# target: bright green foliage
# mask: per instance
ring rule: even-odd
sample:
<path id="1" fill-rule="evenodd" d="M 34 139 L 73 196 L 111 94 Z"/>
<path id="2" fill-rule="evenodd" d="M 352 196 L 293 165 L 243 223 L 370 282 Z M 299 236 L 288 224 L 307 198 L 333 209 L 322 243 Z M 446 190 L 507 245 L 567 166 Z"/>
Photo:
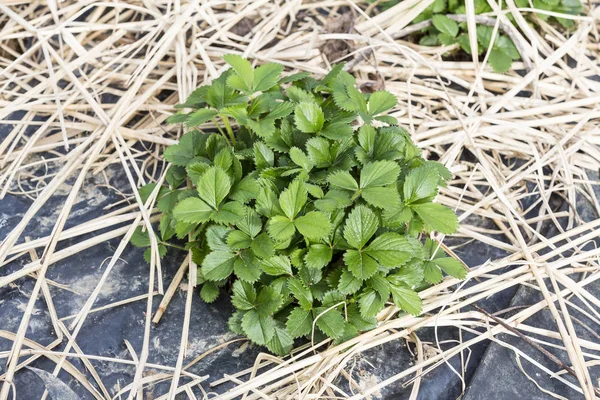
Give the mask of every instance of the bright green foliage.
<path id="1" fill-rule="evenodd" d="M 338 65 L 321 81 L 303 74 L 281 78 L 282 66 L 268 64 L 255 68 L 244 58 L 232 55 L 224 57 L 232 67 L 210 85 L 197 89 L 182 107 L 192 111 L 178 114 L 170 119 L 198 129 L 209 119 L 218 125 L 215 133 L 192 130 L 164 152 L 171 165 L 167 177 L 168 185 L 160 189 L 158 204 L 163 215 L 157 240 L 164 248 L 172 238 L 184 239 L 197 264 L 201 299 L 212 303 L 226 287 L 237 310 L 228 322 L 231 329 L 278 354 L 288 354 L 295 338 L 327 335 L 339 343 L 377 325 L 376 317 L 386 304 L 398 306 L 402 311 L 417 315 L 421 312 L 420 288 L 440 281 L 444 273 L 464 279 L 466 271 L 459 262 L 437 250 L 437 242 L 423 241 L 430 232 L 453 233 L 459 225 L 453 210 L 433 202 L 441 185 L 452 176 L 441 164 L 424 160 L 408 135 L 392 118 L 383 114 L 396 105 L 396 97 L 385 91 L 363 94 L 355 86 L 354 78 Z M 148 235 L 139 229 L 131 242 L 144 248 L 150 245 Z M 139 189 L 146 197 L 154 186 Z"/>
<path id="2" fill-rule="evenodd" d="M 417 23 L 430 20 L 432 25 L 420 31 L 418 36 L 419 44 L 426 46 L 451 45 L 458 44 L 461 49 L 468 54 L 472 54 L 471 46 L 469 40 L 467 23 L 457 18 L 453 19 L 448 16 L 464 16 L 466 12 L 465 0 L 436 0 L 412 22 Z M 477 34 L 478 54 L 487 53 L 489 48 L 488 61 L 493 70 L 500 73 L 508 71 L 513 61 L 518 60 L 520 56 L 512 40 L 503 32 L 499 30 L 495 36 L 495 41 L 491 43 L 493 26 L 477 24 Z M 523 9 L 532 7 L 541 11 L 560 14 L 575 15 L 582 13 L 583 7 L 580 0 L 515 0 L 516 6 Z M 558 24 L 564 29 L 572 28 L 575 24 L 574 20 L 552 16 L 541 12 L 523 12 L 523 16 L 528 23 L 535 25 L 540 20 Z M 494 13 L 487 0 L 474 0 L 474 10 L 476 15 Z M 379 7 L 384 10 L 394 6 L 400 2 L 397 0 L 390 0 L 380 3 Z M 506 13 L 508 19 L 518 28 L 512 13 Z M 504 11 L 508 8 L 502 0 L 499 5 Z"/>

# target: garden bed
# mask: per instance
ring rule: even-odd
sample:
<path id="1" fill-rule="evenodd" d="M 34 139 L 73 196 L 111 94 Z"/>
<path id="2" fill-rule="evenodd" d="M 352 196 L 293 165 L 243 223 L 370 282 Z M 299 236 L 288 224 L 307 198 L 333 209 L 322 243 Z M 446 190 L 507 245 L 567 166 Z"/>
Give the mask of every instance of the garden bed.
<path id="1" fill-rule="evenodd" d="M 81 398 L 127 397 L 138 390 L 155 399 L 175 393 L 202 398 L 204 392 L 218 392 L 225 400 L 248 393 L 248 398 L 317 396 L 405 398 L 515 397 L 549 398 L 549 391 L 567 398 L 590 397 L 597 380 L 597 299 L 598 175 L 598 47 L 593 19 L 598 9 L 587 10 L 568 37 L 551 28 L 519 34 L 538 51 L 527 54 L 531 64 L 515 61 L 507 74 L 495 73 L 482 59 L 444 60 L 448 47 L 426 47 L 410 42 L 411 22 L 431 2 L 406 1 L 380 13 L 368 5 L 332 1 L 313 3 L 259 1 L 240 4 L 160 4 L 151 7 L 143 2 L 88 5 L 74 0 L 32 8 L 17 1 L 0 8 L 1 117 L 0 134 L 0 210 L 0 260 L 0 357 L 11 360 L 0 372 L 14 384 L 19 398 L 38 398 L 47 387 L 52 398 L 68 398 L 70 388 Z M 391 318 L 398 311 L 392 304 L 380 317 L 379 327 L 341 345 L 300 343 L 292 358 L 276 358 L 228 331 L 227 321 L 232 309 L 226 297 L 208 306 L 186 278 L 190 264 L 184 251 L 173 250 L 159 263 L 146 264 L 142 251 L 126 244 L 143 217 L 133 191 L 148 182 L 162 180 L 166 170 L 161 151 L 179 139 L 182 129 L 164 122 L 198 85 L 214 78 L 225 68 L 222 55 L 237 52 L 259 65 L 268 62 L 282 63 L 288 72 L 328 73 L 331 63 L 343 60 L 363 91 L 388 90 L 399 99 L 392 113 L 428 158 L 444 163 L 455 175 L 436 200 L 457 211 L 461 225 L 457 234 L 443 239 L 444 248 L 470 267 L 466 281 L 450 278 L 421 292 L 424 314 Z M 558 357 L 562 365 L 532 345 L 532 341 Z M 142 212 L 154 223 L 157 218 L 152 206 Z M 58 381 L 38 370 L 58 374 Z"/>

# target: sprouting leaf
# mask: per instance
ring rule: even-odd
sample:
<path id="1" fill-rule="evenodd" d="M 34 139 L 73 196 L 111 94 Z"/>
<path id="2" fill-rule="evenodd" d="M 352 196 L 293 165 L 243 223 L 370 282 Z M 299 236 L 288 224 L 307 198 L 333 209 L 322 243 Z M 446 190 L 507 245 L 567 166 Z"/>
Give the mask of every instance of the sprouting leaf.
<path id="1" fill-rule="evenodd" d="M 314 133 L 320 131 L 324 123 L 324 115 L 319 105 L 313 102 L 301 102 L 296 106 L 294 114 L 294 119 L 296 127 L 302 132 L 307 133 Z"/>
<path id="2" fill-rule="evenodd" d="M 441 32 L 445 34 L 449 35 L 453 37 L 457 36 L 459 28 L 457 23 L 446 16 L 441 14 L 433 15 L 432 20 L 433 25 Z"/>

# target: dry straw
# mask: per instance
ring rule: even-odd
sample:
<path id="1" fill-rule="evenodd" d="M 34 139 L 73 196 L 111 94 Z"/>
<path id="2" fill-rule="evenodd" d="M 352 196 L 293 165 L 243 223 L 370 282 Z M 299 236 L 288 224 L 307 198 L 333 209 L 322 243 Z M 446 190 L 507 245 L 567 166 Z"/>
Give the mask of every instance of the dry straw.
<path id="1" fill-rule="evenodd" d="M 458 211 L 463 225 L 452 241 L 457 247 L 473 241 L 505 251 L 508 256 L 471 267 L 466 283 L 449 278 L 421 293 L 426 311 L 421 317 L 398 316 L 392 305 L 381 314 L 379 327 L 337 347 L 326 343 L 302 346 L 285 360 L 262 354 L 251 369 L 221 378 L 211 376 L 212 386 L 228 381 L 235 385 L 219 398 L 272 399 L 367 398 L 394 382 L 412 386 L 411 399 L 417 398 L 422 377 L 455 356 L 460 357 L 462 382 L 471 345 L 491 340 L 514 352 L 520 366 L 523 360 L 591 400 L 598 393 L 590 367 L 598 363 L 599 344 L 579 338 L 574 328 L 581 323 L 570 315 L 574 310 L 587 316 L 592 324 L 584 326 L 593 333 L 600 330 L 600 301 L 586 289 L 600 277 L 599 250 L 592 243 L 600 234 L 600 220 L 579 215 L 577 205 L 585 204 L 597 215 L 600 207 L 594 190 L 600 165 L 600 117 L 599 48 L 596 22 L 600 12 L 594 3 L 584 16 L 573 17 L 578 27 L 567 35 L 541 20 L 539 32 L 528 25 L 512 0 L 502 10 L 494 0 L 488 0 L 495 12 L 476 17 L 468 0 L 466 17 L 454 17 L 472 27 L 482 22 L 510 35 L 524 60 L 513 64 L 521 73 L 496 74 L 477 56 L 468 61 L 444 61 L 441 56 L 453 48 L 425 48 L 410 42 L 411 21 L 434 0 L 405 0 L 381 14 L 374 5 L 349 0 L 301 1 L 124 1 L 96 2 L 84 0 L 44 1 L 7 0 L 0 2 L 0 119 L 7 134 L 0 143 L 0 196 L 21 195 L 31 198 L 32 206 L 0 245 L 0 268 L 18 258 L 29 258 L 21 269 L 0 276 L 0 288 L 24 278 L 36 281 L 17 332 L 0 331 L 0 336 L 13 342 L 12 350 L 0 354 L 7 364 L 0 393 L 0 400 L 11 398 L 15 373 L 42 356 L 55 363 L 54 375 L 65 370 L 96 399 L 137 398 L 153 383 L 170 380 L 169 399 L 180 393 L 193 399 L 192 387 L 211 397 L 207 378 L 190 373 L 190 368 L 206 356 L 230 344 L 225 343 L 200 355 L 186 354 L 193 287 L 189 284 L 179 354 L 175 367 L 147 362 L 152 323 L 158 323 L 188 270 L 194 273 L 196 267 L 186 258 L 171 282 L 164 282 L 156 241 L 152 240 L 148 294 L 93 308 L 97 297 L 137 226 L 152 230 L 156 190 L 144 204 L 135 188 L 146 182 L 164 180 L 165 165 L 160 155 L 165 146 L 176 142 L 182 130 L 163 122 L 196 86 L 214 79 L 225 67 L 221 57 L 227 53 L 240 53 L 257 63 L 280 62 L 289 70 L 324 74 L 337 58 L 343 58 L 365 88 L 383 87 L 397 95 L 400 103 L 393 112 L 428 156 L 441 159 L 456 175 L 438 200 Z M 131 359 L 103 357 L 82 352 L 76 342 L 89 314 L 135 301 L 147 302 L 142 353 L 136 354 L 128 343 Z M 46 278 L 47 270 L 68 257 L 114 238 L 122 238 L 115 252 L 105 262 L 103 275 L 79 313 L 59 318 L 49 286 L 60 285 Z M 119 164 L 126 173 L 129 187 L 112 188 L 124 198 L 106 209 L 104 216 L 66 230 L 64 226 L 86 177 L 92 173 L 107 180 L 107 167 Z M 399 367 L 394 375 L 365 389 L 357 383 L 351 369 L 362 352 L 395 341 L 414 342 L 415 363 Z M 510 287 L 523 285 L 541 292 L 543 300 L 501 320 L 469 306 Z M 22 242 L 23 231 L 68 179 L 72 186 L 49 236 Z M 553 371 L 502 339 L 501 332 L 566 352 L 567 362 Z M 24 337 L 37 298 L 40 293 L 47 306 L 56 340 L 45 346 Z M 116 393 L 105 386 L 90 361 L 97 360 L 136 366 L 135 378 Z M 423 343 L 418 327 L 450 327 L 478 335 L 440 348 L 438 343 Z M 552 331 L 527 324 L 530 316 L 548 309 L 556 323 Z M 58 251 L 57 243 L 101 230 L 105 232 Z M 88 372 L 84 374 L 70 363 L 72 359 L 84 361 Z M 337 18 L 346 18 L 345 30 L 335 30 Z M 101 94 L 112 94 L 116 104 L 102 102 Z M 561 211 L 554 210 L 556 198 L 568 206 Z M 512 29 L 508 16 L 512 15 L 520 29 Z M 473 49 L 478 42 L 471 28 L 470 42 Z M 559 397 L 534 381 L 547 396 Z M 342 49 L 342 54 L 327 53 L 329 48 Z M 161 372 L 145 376 L 147 367 Z M 570 301 L 574 296 L 581 300 L 582 307 Z M 557 234 L 545 237 L 551 226 Z M 447 251 L 454 249 L 438 238 Z"/>

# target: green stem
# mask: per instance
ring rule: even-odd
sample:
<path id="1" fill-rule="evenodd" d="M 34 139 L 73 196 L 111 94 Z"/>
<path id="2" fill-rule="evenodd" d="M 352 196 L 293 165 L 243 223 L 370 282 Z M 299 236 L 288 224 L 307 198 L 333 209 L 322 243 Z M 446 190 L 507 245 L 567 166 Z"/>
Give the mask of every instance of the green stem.
<path id="1" fill-rule="evenodd" d="M 213 123 L 214 123 L 218 130 L 221 135 L 226 139 L 228 139 L 226 134 L 225 133 L 221 128 L 220 124 L 217 122 L 216 118 L 212 118 Z"/>
<path id="2" fill-rule="evenodd" d="M 181 246 L 180 246 L 166 242 L 161 242 L 161 244 L 162 244 L 169 247 L 175 248 L 186 251 L 188 250 L 185 247 Z"/>
<path id="3" fill-rule="evenodd" d="M 229 122 L 229 118 L 225 116 L 221 116 L 222 119 L 226 129 L 229 134 L 231 141 L 231 142 L 234 146 L 236 143 L 236 139 Z"/>

